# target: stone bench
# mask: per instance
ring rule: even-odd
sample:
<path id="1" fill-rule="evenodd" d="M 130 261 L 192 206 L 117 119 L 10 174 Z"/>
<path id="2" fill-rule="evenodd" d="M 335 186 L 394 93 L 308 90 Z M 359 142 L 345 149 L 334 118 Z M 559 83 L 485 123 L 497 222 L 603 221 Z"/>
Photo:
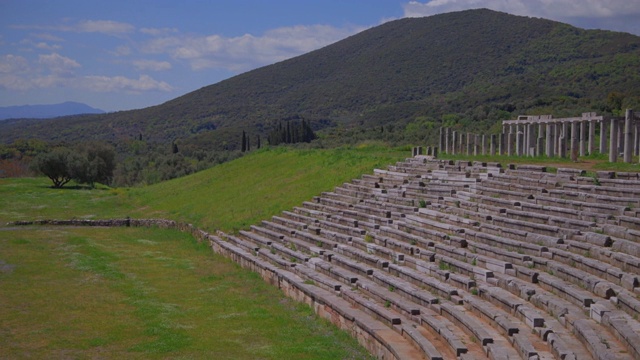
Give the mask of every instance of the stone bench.
<path id="1" fill-rule="evenodd" d="M 477 186 L 476 188 L 477 194 L 494 198 L 497 198 L 505 200 L 520 201 L 525 201 L 534 202 L 536 196 L 530 193 L 524 193 L 515 191 L 503 190 L 482 186 Z"/>
<path id="2" fill-rule="evenodd" d="M 404 337 L 410 340 L 423 351 L 424 355 L 427 360 L 443 360 L 444 358 L 442 355 L 431 342 L 424 337 L 418 330 L 410 326 L 403 324 L 401 327 L 401 332 Z"/>
<path id="3" fill-rule="evenodd" d="M 333 250 L 337 253 L 367 264 L 376 268 L 381 269 L 387 268 L 389 265 L 389 261 L 381 259 L 374 255 L 368 253 L 368 252 L 346 245 L 339 245 Z"/>
<path id="4" fill-rule="evenodd" d="M 219 232 L 219 236 L 222 238 L 251 253 L 253 253 L 257 252 L 260 248 L 260 246 L 256 244 L 251 241 L 246 241 L 243 239 L 237 237 Z M 269 244 L 270 246 L 270 241 Z"/>
<path id="5" fill-rule="evenodd" d="M 480 318 L 484 319 L 490 323 L 494 329 L 498 330 L 499 332 L 508 337 L 518 334 L 521 330 L 519 326 L 511 319 L 509 315 L 496 308 L 489 303 L 487 303 L 477 298 L 467 296 L 465 299 L 464 305 L 467 310 L 473 313 Z"/>
<path id="6" fill-rule="evenodd" d="M 421 325 L 430 328 L 432 332 L 440 336 L 453 352 L 458 357 L 469 352 L 467 347 L 457 333 L 457 327 L 451 323 L 447 319 L 432 311 L 433 310 L 426 309 L 422 315 L 421 313 L 420 319 Z"/>
<path id="7" fill-rule="evenodd" d="M 275 243 L 271 243 L 271 252 L 283 255 L 289 258 L 291 262 L 299 262 L 303 263 L 308 261 L 310 257 L 309 255 L 306 255 L 300 252 L 293 246 L 291 248 L 281 244 Z"/>
<path id="8" fill-rule="evenodd" d="M 366 230 L 356 226 L 342 225 L 332 215 L 331 220 L 318 220 L 317 226 L 322 229 L 326 229 L 342 233 L 343 234 L 353 236 L 361 236 L 366 234 Z"/>
<path id="9" fill-rule="evenodd" d="M 372 276 L 373 281 L 377 284 L 387 288 L 392 292 L 394 292 L 418 305 L 425 307 L 438 303 L 439 299 L 435 296 L 423 290 L 417 288 L 405 281 L 394 276 L 387 275 L 380 272 L 374 272 Z"/>
<path id="10" fill-rule="evenodd" d="M 374 270 L 371 268 L 361 263 L 354 261 L 349 258 L 335 254 L 331 257 L 330 262 L 335 264 L 359 275 L 365 276 L 369 276 L 373 274 Z"/>
<path id="11" fill-rule="evenodd" d="M 621 207 L 623 208 L 636 207 L 640 206 L 640 199 L 636 198 L 621 197 L 611 196 L 581 192 L 562 190 L 549 190 L 548 196 L 562 198 L 566 198 L 570 200 L 579 201 L 586 203 L 606 204 Z"/>
<path id="12" fill-rule="evenodd" d="M 286 236 L 290 236 L 296 234 L 297 230 L 284 225 L 281 225 L 277 223 L 265 220 L 261 221 L 261 226 L 268 230 L 273 232 L 282 234 Z"/>
<path id="13" fill-rule="evenodd" d="M 311 258 L 307 263 L 310 268 L 315 270 L 325 275 L 340 281 L 350 286 L 354 284 L 358 281 L 359 277 L 351 272 L 342 268 L 336 266 L 322 259 L 318 258 Z"/>
<path id="14" fill-rule="evenodd" d="M 401 324 L 401 318 L 394 312 L 375 302 L 368 300 L 357 293 L 348 289 L 343 288 L 340 292 L 342 298 L 370 315 L 374 318 L 386 324 L 390 327 L 397 324 Z"/>
<path id="15" fill-rule="evenodd" d="M 554 292 L 564 299 L 578 306 L 587 308 L 594 302 L 592 294 L 590 292 L 576 288 L 557 278 L 555 276 L 551 276 L 547 274 L 541 273 L 538 277 L 538 283 L 544 288 L 549 291 L 553 291 Z"/>
<path id="16" fill-rule="evenodd" d="M 303 278 L 307 279 L 307 282 L 321 287 L 328 290 L 337 292 L 341 290 L 342 283 L 332 278 L 322 274 L 306 266 L 297 266 L 293 268 L 293 272 L 297 274 Z"/>
<path id="17" fill-rule="evenodd" d="M 322 192 L 320 196 L 321 198 L 325 198 L 331 200 L 349 204 L 354 205 L 360 202 L 362 200 L 357 197 L 355 192 L 347 191 L 342 191 L 338 187 L 335 192 Z"/>
<path id="18" fill-rule="evenodd" d="M 259 243 L 265 246 L 270 246 L 273 241 L 279 242 L 284 239 L 284 235 L 280 233 L 275 232 L 259 226 L 252 225 L 250 228 L 252 231 L 250 232 L 242 230 L 239 233 L 255 242 Z"/>
<path id="19" fill-rule="evenodd" d="M 461 328 L 465 332 L 471 336 L 475 337 L 483 347 L 493 342 L 494 340 L 492 336 L 485 330 L 485 326 L 473 317 L 466 314 L 462 307 L 448 304 L 439 304 L 439 314 L 445 317 Z"/>
<path id="20" fill-rule="evenodd" d="M 626 350 L 621 347 L 614 338 L 605 331 L 602 331 L 592 319 L 578 319 L 573 324 L 573 332 L 580 341 L 584 344 L 587 349 L 595 359 L 622 359 L 627 357 L 619 354 Z"/>
<path id="21" fill-rule="evenodd" d="M 383 304 L 387 307 L 392 309 L 406 316 L 413 316 L 420 315 L 423 308 L 415 303 L 410 301 L 396 293 L 391 291 L 387 288 L 381 286 L 372 281 L 360 279 L 356 284 L 359 290 L 373 298 L 378 302 Z"/>
<path id="22" fill-rule="evenodd" d="M 278 216 L 274 216 L 271 218 L 273 222 L 281 225 L 286 227 L 298 230 L 306 230 L 308 227 L 307 223 L 292 220 L 288 218 Z"/>
<path id="23" fill-rule="evenodd" d="M 609 215 L 619 215 L 624 213 L 626 207 L 617 205 L 588 202 L 578 200 L 564 199 L 560 197 L 544 196 L 538 196 L 535 202 L 536 204 L 561 207 L 578 211 L 583 211 L 591 213 L 605 213 Z"/>
<path id="24" fill-rule="evenodd" d="M 390 274 L 407 281 L 422 288 L 425 288 L 431 292 L 447 298 L 458 295 L 458 289 L 429 276 L 414 269 L 390 264 L 388 270 Z"/>
<path id="25" fill-rule="evenodd" d="M 324 237 L 313 234 L 306 232 L 297 232 L 294 234 L 294 238 L 304 241 L 320 248 L 329 250 L 334 249 L 338 245 L 336 242 L 329 240 Z"/>

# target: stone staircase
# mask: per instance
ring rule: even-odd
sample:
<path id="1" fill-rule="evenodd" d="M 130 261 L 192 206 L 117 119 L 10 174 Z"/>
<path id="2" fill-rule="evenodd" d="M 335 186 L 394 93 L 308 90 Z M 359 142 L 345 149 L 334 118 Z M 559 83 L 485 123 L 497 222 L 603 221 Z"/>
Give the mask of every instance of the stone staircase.
<path id="1" fill-rule="evenodd" d="M 504 168 L 494 163 L 440 161 L 421 155 L 352 181 L 235 235 L 220 232 L 209 238 L 213 247 L 256 271 L 272 273 L 268 279 L 287 278 L 286 286 L 278 282 L 281 288 L 296 286 L 295 294 L 316 307 L 316 311 L 351 332 L 365 345 L 373 338 L 383 347 L 367 346 L 380 358 L 417 359 L 640 359 L 640 280 L 640 179 L 636 173 L 602 173 L 588 177 L 580 170 L 562 169 L 550 174 L 544 166 L 511 166 Z"/>

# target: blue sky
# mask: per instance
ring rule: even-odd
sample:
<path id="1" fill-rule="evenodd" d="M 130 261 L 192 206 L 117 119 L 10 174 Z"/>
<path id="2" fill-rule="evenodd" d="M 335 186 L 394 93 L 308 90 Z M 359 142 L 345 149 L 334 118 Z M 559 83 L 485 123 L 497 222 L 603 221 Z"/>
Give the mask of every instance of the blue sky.
<path id="1" fill-rule="evenodd" d="M 477 8 L 488 8 L 513 14 L 552 19 L 584 28 L 596 28 L 640 34 L 640 0 L 439 0 L 425 1 L 375 0 L 171 0 L 114 0 L 108 1 L 86 0 L 0 0 L 0 106 L 35 104 L 50 104 L 75 100 L 108 111 L 115 111 L 152 106 L 252 69 L 277 62 L 317 49 L 387 21 L 408 17 L 429 16 L 446 12 Z"/>

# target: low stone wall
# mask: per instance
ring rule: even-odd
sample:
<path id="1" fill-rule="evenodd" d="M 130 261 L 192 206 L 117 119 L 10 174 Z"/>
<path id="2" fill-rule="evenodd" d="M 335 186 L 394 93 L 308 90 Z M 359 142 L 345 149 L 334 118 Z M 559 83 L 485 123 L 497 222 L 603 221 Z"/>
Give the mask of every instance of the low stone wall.
<path id="1" fill-rule="evenodd" d="M 125 218 L 119 219 L 85 220 L 81 219 L 20 221 L 10 222 L 7 226 L 29 226 L 33 225 L 44 226 L 106 227 L 137 227 L 173 229 L 189 233 L 199 242 L 207 241 L 214 252 L 232 260 L 244 268 L 258 273 L 268 283 L 279 288 L 287 296 L 298 302 L 303 302 L 310 306 L 317 315 L 332 322 L 336 326 L 342 330 L 346 331 L 373 355 L 379 359 L 399 360 L 404 358 L 387 339 L 385 335 L 390 329 L 381 328 L 359 321 L 357 314 L 350 306 L 339 306 L 344 301 L 334 294 L 314 286 L 306 284 L 300 277 L 288 271 L 280 269 L 259 259 L 255 256 L 220 239 L 190 224 L 163 219 L 135 219 Z"/>

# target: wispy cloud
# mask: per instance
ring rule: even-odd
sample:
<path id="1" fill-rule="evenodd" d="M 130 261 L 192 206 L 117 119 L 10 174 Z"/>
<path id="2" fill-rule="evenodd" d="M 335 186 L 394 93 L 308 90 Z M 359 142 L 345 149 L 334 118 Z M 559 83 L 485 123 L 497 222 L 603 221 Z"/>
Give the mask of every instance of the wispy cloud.
<path id="1" fill-rule="evenodd" d="M 92 91 L 101 92 L 113 92 L 124 91 L 138 93 L 148 91 L 170 91 L 174 89 L 167 83 L 163 81 L 158 81 L 147 75 L 140 75 L 138 79 L 133 79 L 122 76 L 109 77 L 105 76 L 87 76 L 81 79 L 80 83 L 82 87 Z"/>
<path id="2" fill-rule="evenodd" d="M 168 92 L 173 90 L 172 86 L 165 82 L 157 80 L 147 75 L 140 75 L 136 78 L 121 76 L 80 75 L 75 71 L 82 67 L 76 60 L 55 53 L 44 55 L 39 55 L 37 60 L 31 63 L 25 57 L 9 54 L 0 57 L 0 87 L 10 90 L 25 91 L 33 89 L 66 88 L 80 89 L 92 92 L 118 92 L 139 93 L 151 91 L 157 91 Z M 156 64 L 157 67 L 167 66 L 162 64 Z"/>
<path id="3" fill-rule="evenodd" d="M 25 30 L 35 30 L 52 32 L 66 32 L 89 33 L 99 33 L 114 36 L 120 36 L 134 32 L 136 28 L 132 24 L 108 20 L 85 20 L 72 24 L 50 25 L 10 25 L 10 28 Z M 56 35 L 48 35 L 52 37 Z"/>
<path id="4" fill-rule="evenodd" d="M 174 28 L 168 28 L 164 27 L 166 28 L 142 28 L 139 30 L 141 33 L 153 36 L 157 36 L 166 35 L 174 33 L 178 33 L 178 29 Z"/>
<path id="5" fill-rule="evenodd" d="M 143 71 L 146 70 L 155 71 L 159 71 L 168 70 L 172 68 L 172 66 L 169 62 L 165 61 L 145 60 L 136 60 L 132 62 L 136 68 Z"/>
<path id="6" fill-rule="evenodd" d="M 109 35 L 121 35 L 129 33 L 135 31 L 135 27 L 129 24 L 120 22 L 104 20 L 89 20 L 78 23 L 75 27 L 76 31 L 81 32 L 92 32 L 101 33 Z"/>
<path id="7" fill-rule="evenodd" d="M 360 27 L 352 27 L 338 28 L 326 25 L 310 25 L 278 28 L 266 32 L 260 36 L 248 34 L 236 37 L 226 37 L 219 35 L 197 36 L 192 35 L 160 37 L 151 40 L 142 47 L 143 52 L 155 54 L 167 54 L 176 59 L 188 61 L 192 69 L 197 70 L 208 68 L 222 68 L 233 71 L 241 71 L 284 60 L 325 46 L 365 29 Z"/>
<path id="8" fill-rule="evenodd" d="M 56 53 L 53 53 L 48 55 L 39 55 L 38 62 L 41 65 L 45 66 L 50 72 L 58 74 L 68 74 L 73 72 L 73 70 L 82 66 L 76 61 L 67 57 L 62 56 Z"/>

